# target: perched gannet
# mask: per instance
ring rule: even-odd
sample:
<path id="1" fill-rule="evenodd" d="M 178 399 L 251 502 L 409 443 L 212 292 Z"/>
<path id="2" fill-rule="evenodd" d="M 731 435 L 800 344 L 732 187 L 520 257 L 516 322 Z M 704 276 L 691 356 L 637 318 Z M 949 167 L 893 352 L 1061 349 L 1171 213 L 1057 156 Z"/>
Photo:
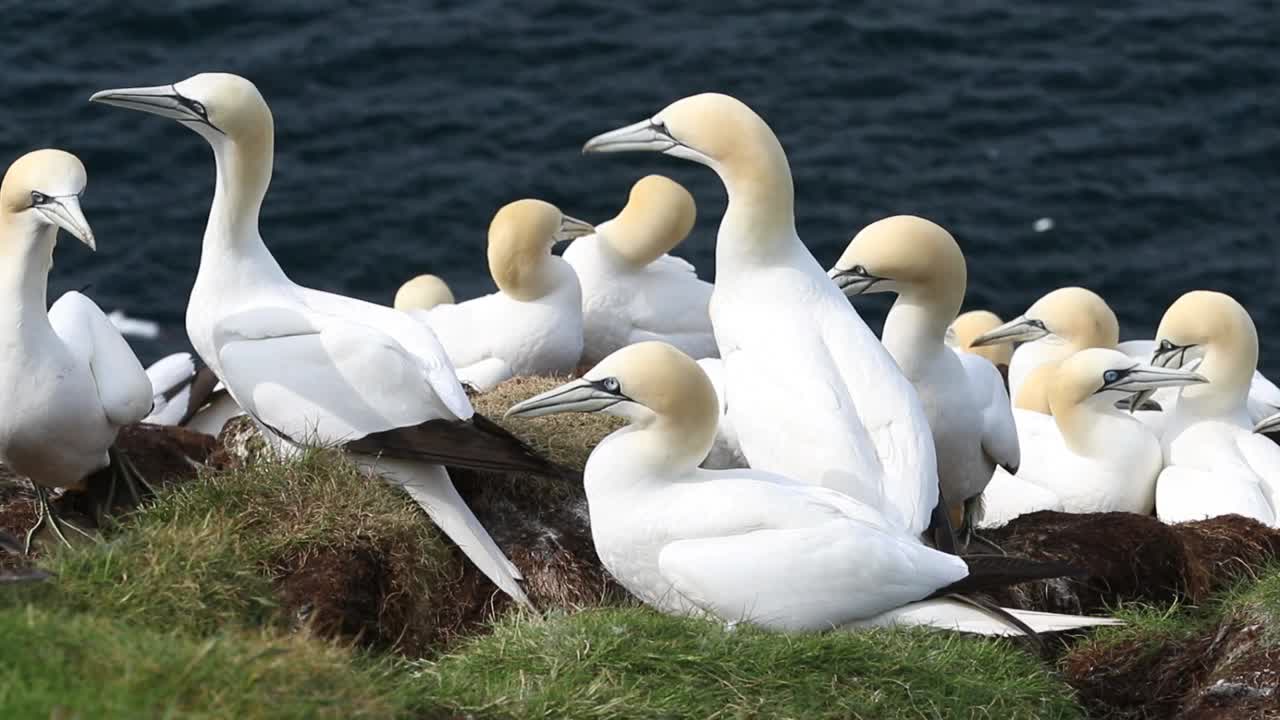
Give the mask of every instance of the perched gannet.
<path id="1" fill-rule="evenodd" d="M 153 409 L 143 422 L 161 425 L 186 425 L 208 401 L 218 382 L 212 372 L 198 363 L 191 353 L 179 352 L 164 357 L 147 367 L 145 371 L 152 385 L 153 393 Z"/>
<path id="2" fill-rule="evenodd" d="M 402 486 L 495 584 L 518 601 L 528 602 L 517 582 L 520 576 L 457 493 L 442 463 L 493 469 L 518 469 L 546 472 L 549 464 L 474 412 L 440 344 L 427 326 L 391 308 L 302 287 L 290 281 L 264 244 L 258 229 L 259 211 L 271 177 L 274 139 L 272 114 L 254 84 L 233 74 L 200 74 L 174 85 L 101 91 L 91 100 L 170 117 L 199 133 L 213 148 L 217 172 L 213 203 L 203 242 L 200 266 L 187 311 L 187 328 L 193 347 L 243 409 L 255 419 L 279 450 L 287 453 L 305 445 L 341 446 L 354 454 L 352 458 Z"/>
<path id="3" fill-rule="evenodd" d="M 1119 335 L 1119 325 L 1115 314 L 1103 299 L 1092 291 L 1078 287 L 1065 287 L 1053 291 L 1040 298 L 1022 315 L 976 338 L 970 345 L 980 348 L 1005 343 L 1023 342 L 1012 355 L 1008 373 L 1008 388 L 1015 407 L 1048 414 L 1048 382 L 1057 364 L 1080 351 L 1089 348 L 1116 348 Z"/>
<path id="4" fill-rule="evenodd" d="M 1196 371 L 1209 382 L 1182 389 L 1161 437 L 1165 466 L 1156 485 L 1156 512 L 1165 522 L 1176 522 L 1237 513 L 1273 526 L 1280 525 L 1277 511 L 1280 489 L 1280 446 L 1254 433 L 1246 402 L 1258 355 L 1257 329 L 1247 311 L 1230 296 L 1217 292 L 1195 291 L 1183 295 L 1165 312 L 1157 332 L 1153 364 L 1168 367 L 1184 367 L 1199 359 Z"/>
<path id="5" fill-rule="evenodd" d="M 122 479 L 137 499 L 140 495 L 128 465 L 113 447 L 119 427 L 140 421 L 152 408 L 152 389 L 146 373 L 124 339 L 96 304 L 78 292 L 67 292 L 46 311 L 47 282 L 59 227 L 95 249 L 95 238 L 81 210 L 79 198 L 86 185 L 86 171 L 78 158 L 61 150 L 47 149 L 30 152 L 13 162 L 0 184 L 0 300 L 0 462 L 31 480 L 36 490 L 39 518 L 25 538 L 28 550 L 36 531 L 47 522 L 55 535 L 65 543 L 64 527 L 82 531 L 58 518 L 49 506 L 47 489 L 87 490 L 87 476 L 104 467 L 113 466 L 113 480 Z"/>
<path id="6" fill-rule="evenodd" d="M 1049 382 L 1051 416 L 1028 410 L 1014 410 L 1024 461 L 1016 476 L 994 479 L 986 494 L 983 526 L 999 525 L 1020 514 L 1051 508 L 1076 513 L 1119 511 L 1150 514 L 1154 508 L 1156 480 L 1163 466 L 1159 440 L 1145 424 L 1117 406 L 1117 402 L 1135 394 L 1166 387 L 1181 387 L 1206 382 L 1205 378 L 1189 371 L 1159 368 L 1138 362 L 1114 349 L 1091 348 L 1079 352 L 1056 365 Z"/>
<path id="7" fill-rule="evenodd" d="M 393 303 L 394 308 L 401 311 L 420 310 L 429 310 L 438 305 L 455 303 L 455 298 L 451 290 L 443 279 L 431 274 L 423 274 L 415 277 L 403 284 L 396 293 Z"/>
<path id="8" fill-rule="evenodd" d="M 647 604 L 667 613 L 708 615 L 729 623 L 744 621 L 783 631 L 824 630 L 853 623 L 874 624 L 909 622 L 995 634 L 1013 632 L 1004 622 L 988 616 L 975 626 L 965 621 L 974 613 L 951 600 L 931 601 L 929 607 L 912 605 L 976 579 L 982 558 L 964 559 L 929 548 L 875 508 L 838 492 L 754 469 L 706 470 L 696 467 L 712 445 L 719 413 L 713 385 L 693 360 L 665 342 L 643 342 L 616 351 L 580 378 L 513 406 L 507 415 L 529 417 L 568 412 L 602 412 L 630 420 L 592 450 L 583 474 L 593 539 L 601 563 L 623 586 Z M 1101 619 L 1069 618 L 1072 625 L 1107 623 Z M 1023 618 L 1035 626 L 1039 618 Z"/>
<path id="9" fill-rule="evenodd" d="M 499 291 L 457 304 L 438 305 L 427 311 L 409 311 L 411 316 L 429 325 L 445 349 L 461 381 L 485 392 L 511 377 L 535 375 L 568 375 L 576 368 L 583 346 L 582 297 L 576 274 L 563 259 L 551 254 L 552 245 L 593 232 L 592 225 L 562 214 L 553 204 L 528 198 L 507 204 L 496 213 L 489 227 L 488 246 L 489 270 Z"/>
<path id="10" fill-rule="evenodd" d="M 919 217 L 901 215 L 878 220 L 857 233 L 829 273 L 837 285 L 850 297 L 877 292 L 893 292 L 899 295 L 885 320 L 881 340 L 918 393 L 929 421 L 936 450 L 941 493 L 956 531 L 970 531 L 983 491 L 998 465 L 1016 474 L 1019 464 L 1019 442 L 1003 377 L 991 362 L 972 354 L 955 352 L 945 344 L 946 331 L 962 304 L 968 282 L 964 255 L 951 234 L 935 223 Z"/>
<path id="11" fill-rule="evenodd" d="M 973 310 L 961 314 L 952 322 L 947 331 L 946 338 L 947 344 L 959 351 L 977 355 L 986 359 L 998 368 L 1007 383 L 1008 369 L 1014 348 L 1009 344 L 1003 343 L 981 347 L 973 347 L 972 342 L 980 336 L 1002 325 L 1003 321 L 999 316 L 992 312 L 984 310 Z"/>
<path id="12" fill-rule="evenodd" d="M 678 100 L 649 119 L 591 138 L 583 152 L 655 151 L 704 164 L 716 172 L 726 187 L 729 203 L 719 227 L 716 246 L 716 281 L 709 309 L 724 368 L 727 414 L 750 466 L 844 492 L 883 512 L 889 523 L 918 534 L 928 527 L 938 499 L 936 458 L 925 412 L 910 382 L 795 233 L 794 190 L 786 154 L 769 126 L 742 102 L 721 94 L 702 94 Z"/>
<path id="13" fill-rule="evenodd" d="M 583 294 L 584 349 L 581 364 L 592 365 L 623 346 L 646 340 L 664 340 L 696 359 L 719 356 L 708 312 L 713 285 L 697 278 L 695 268 L 683 259 L 667 254 L 688 235 L 696 219 L 694 198 L 683 186 L 661 175 L 650 175 L 633 184 L 626 206 L 614 219 L 596 226 L 596 234 L 574 240 L 562 257 L 577 271 Z"/>
<path id="14" fill-rule="evenodd" d="M 1256 369 L 1251 377 L 1246 405 L 1250 419 L 1256 423 L 1260 423 L 1280 410 L 1280 388 Z M 1131 356 L 1145 360 L 1151 358 L 1157 347 L 1155 340 L 1129 340 L 1119 344 L 1118 348 Z M 1172 410 L 1177 398 L 1177 393 L 1172 391 L 1162 391 L 1151 396 L 1165 411 Z M 1189 369 L 1194 369 L 1194 363 L 1190 363 Z"/>

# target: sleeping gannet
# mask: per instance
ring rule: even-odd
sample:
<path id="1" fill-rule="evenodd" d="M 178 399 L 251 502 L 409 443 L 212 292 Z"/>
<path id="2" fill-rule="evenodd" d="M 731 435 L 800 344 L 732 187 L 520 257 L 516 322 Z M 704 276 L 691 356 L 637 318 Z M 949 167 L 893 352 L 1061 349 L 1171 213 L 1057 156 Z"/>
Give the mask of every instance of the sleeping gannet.
<path id="1" fill-rule="evenodd" d="M 1089 348 L 1115 348 L 1119 338 L 1119 325 L 1115 314 L 1103 299 L 1092 291 L 1078 287 L 1065 287 L 1053 291 L 1040 298 L 1022 315 L 976 338 L 970 345 L 980 348 L 1005 343 L 1023 342 L 1013 353 L 1008 372 L 1008 388 L 1015 407 L 1048 414 L 1048 380 L 1057 364 L 1080 351 Z"/>
<path id="2" fill-rule="evenodd" d="M 403 284 L 396 293 L 393 303 L 394 308 L 401 311 L 418 310 L 429 310 L 438 305 L 455 303 L 454 295 L 443 279 L 431 274 L 423 274 L 415 277 Z"/>
<path id="3" fill-rule="evenodd" d="M 1055 366 L 1049 381 L 1050 416 L 1029 410 L 1014 410 L 1024 461 L 1016 475 L 994 478 L 986 493 L 982 526 L 1000 526 L 1015 516 L 1047 508 L 1076 513 L 1121 511 L 1150 515 L 1155 504 L 1156 480 L 1163 466 L 1159 440 L 1145 424 L 1115 404 L 1130 395 L 1166 387 L 1183 387 L 1207 381 L 1203 377 L 1185 370 L 1159 368 L 1136 361 L 1115 349 L 1090 348 L 1079 352 Z"/>
<path id="4" fill-rule="evenodd" d="M 91 100 L 152 113 L 179 121 L 202 136 L 213 148 L 217 172 L 215 191 L 186 322 L 192 346 L 243 409 L 254 418 L 277 449 L 287 454 L 307 445 L 339 446 L 352 453 L 353 459 L 404 488 L 433 520 L 500 589 L 525 604 L 519 572 L 498 548 L 457 493 L 442 464 L 504 470 L 548 471 L 548 463 L 474 412 L 441 346 L 427 326 L 392 308 L 299 286 L 290 281 L 264 244 L 258 229 L 259 211 L 271 177 L 274 141 L 273 120 L 268 106 L 253 83 L 233 74 L 201 74 L 173 85 L 101 91 Z"/>
<path id="5" fill-rule="evenodd" d="M 1002 325 L 1004 321 L 995 313 L 985 310 L 974 310 L 959 314 L 947 330 L 946 343 L 958 351 L 977 355 L 986 359 L 998 368 L 1007 385 L 1008 369 L 1014 348 L 1009 344 L 1003 343 L 981 347 L 973 347 L 972 342 L 980 336 Z"/>
<path id="6" fill-rule="evenodd" d="M 85 532 L 57 517 L 48 502 L 48 489 L 88 490 L 88 475 L 112 465 L 112 482 L 122 480 L 136 500 L 142 498 L 130 465 L 113 447 L 119 427 L 140 421 L 152 408 L 152 388 L 143 368 L 117 329 L 95 303 L 78 292 L 68 292 L 46 310 L 47 282 L 59 227 L 96 250 L 94 236 L 78 202 L 86 184 L 86 171 L 78 158 L 61 150 L 43 149 L 22 156 L 9 167 L 0 186 L 0 293 L 5 294 L 0 310 L 0 461 L 32 482 L 36 490 L 38 519 L 26 536 L 25 550 L 29 550 L 34 535 L 46 522 L 56 537 L 66 543 L 64 528 Z"/>
<path id="7" fill-rule="evenodd" d="M 615 218 L 596 226 L 596 234 L 577 239 L 565 250 L 563 257 L 577 272 L 583 291 L 584 348 L 581 363 L 590 366 L 621 347 L 645 340 L 664 340 L 696 359 L 719 357 L 708 312 L 713 285 L 698 278 L 694 267 L 683 259 L 667 254 L 690 233 L 697 213 L 692 195 L 678 183 L 659 175 L 650 175 L 633 184 L 626 206 Z"/>
<path id="8" fill-rule="evenodd" d="M 1016 475 L 1019 464 L 1019 444 L 1009 399 L 1001 374 L 992 363 L 976 355 L 954 351 L 945 344 L 945 336 L 964 299 L 967 283 L 965 256 L 949 232 L 927 219 L 904 215 L 882 219 L 867 226 L 854 237 L 829 274 L 846 295 L 853 297 L 866 293 L 895 292 L 898 296 L 883 325 L 882 342 L 918 393 L 928 417 L 936 450 L 941 493 L 956 531 L 969 532 L 983 492 L 998 465 Z"/>
<path id="9" fill-rule="evenodd" d="M 786 154 L 769 126 L 742 102 L 721 94 L 702 94 L 678 100 L 649 119 L 591 138 L 583 152 L 655 151 L 707 165 L 717 173 L 727 189 L 728 205 L 719 227 L 716 246 L 716 280 L 709 312 L 724 368 L 724 388 L 728 416 L 749 466 L 844 492 L 883 512 L 888 522 L 913 533 L 924 532 L 939 501 L 936 458 L 925 412 L 911 383 L 795 233 L 794 190 Z"/>
<path id="10" fill-rule="evenodd" d="M 569 375 L 577 366 L 583 345 L 581 292 L 576 274 L 563 259 L 551 254 L 552 245 L 593 232 L 590 224 L 562 214 L 554 205 L 538 200 L 526 199 L 509 203 L 495 214 L 488 232 L 488 258 L 490 272 L 499 291 L 457 304 L 443 304 L 426 311 L 408 311 L 414 318 L 429 325 L 445 349 L 461 381 L 485 393 L 511 377 L 537 375 Z"/>
<path id="11" fill-rule="evenodd" d="M 1280 446 L 1254 433 L 1246 402 L 1258 355 L 1257 329 L 1247 311 L 1230 296 L 1217 292 L 1195 291 L 1183 295 L 1165 312 L 1157 332 L 1153 364 L 1165 367 L 1186 367 L 1198 359 L 1195 371 L 1209 381 L 1205 384 L 1183 388 L 1167 420 L 1162 437 L 1165 467 L 1159 477 L 1156 492 L 1156 513 L 1165 522 L 1179 522 L 1236 513 L 1276 527 L 1280 522 L 1277 512 L 1280 489 Z"/>
<path id="12" fill-rule="evenodd" d="M 727 623 L 748 622 L 781 631 L 823 630 L 851 624 L 922 623 L 938 627 L 996 634 L 1013 632 L 1005 623 L 988 616 L 969 623 L 974 613 L 951 600 L 927 600 L 977 578 L 982 557 L 964 559 L 929 548 L 874 507 L 836 491 L 754 469 L 706 470 L 696 467 L 712 445 L 719 413 L 712 383 L 693 360 L 665 342 L 643 342 L 616 351 L 580 378 L 515 405 L 506 415 L 529 417 L 569 412 L 600 412 L 628 419 L 629 424 L 606 437 L 592 450 L 583 474 L 595 550 L 608 572 L 641 601 L 665 613 L 707 615 Z M 1114 622 L 1107 619 L 1053 617 L 1053 622 L 1084 625 Z M 1045 618 L 1011 612 L 1039 630 Z"/>

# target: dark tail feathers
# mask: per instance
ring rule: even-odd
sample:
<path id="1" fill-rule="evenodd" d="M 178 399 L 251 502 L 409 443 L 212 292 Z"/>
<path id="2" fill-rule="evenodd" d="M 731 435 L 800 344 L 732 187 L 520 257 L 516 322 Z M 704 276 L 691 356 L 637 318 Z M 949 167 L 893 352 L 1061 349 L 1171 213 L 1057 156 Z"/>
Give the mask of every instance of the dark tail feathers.
<path id="1" fill-rule="evenodd" d="M 971 555 L 962 557 L 969 569 L 969 575 L 934 592 L 930 598 L 956 594 L 967 594 L 998 589 L 1023 582 L 1064 577 L 1084 577 L 1087 571 L 1062 561 L 1044 561 L 999 555 Z"/>

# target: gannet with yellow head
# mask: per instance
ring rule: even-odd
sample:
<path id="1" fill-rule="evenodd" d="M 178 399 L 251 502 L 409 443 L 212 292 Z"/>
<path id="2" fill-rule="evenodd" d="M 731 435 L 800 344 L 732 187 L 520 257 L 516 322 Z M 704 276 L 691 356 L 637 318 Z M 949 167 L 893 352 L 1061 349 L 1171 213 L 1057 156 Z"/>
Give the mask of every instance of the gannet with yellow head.
<path id="1" fill-rule="evenodd" d="M 1043 498 L 1047 489 L 1056 502 L 1048 506 L 1074 513 L 1117 511 L 1150 514 L 1154 508 L 1156 480 L 1163 466 L 1159 439 L 1145 424 L 1116 405 L 1132 395 L 1167 387 L 1182 388 L 1206 382 L 1205 378 L 1185 370 L 1157 367 L 1137 361 L 1114 349 L 1090 348 L 1077 353 L 1054 366 L 1049 381 L 1051 416 L 1029 411 L 1015 411 L 1024 462 L 1015 477 L 996 475 L 987 491 L 983 526 L 1001 525 L 1018 515 L 1046 508 Z"/>
<path id="2" fill-rule="evenodd" d="M 529 417 L 569 412 L 604 413 L 628 419 L 629 424 L 606 437 L 592 451 L 583 472 L 593 539 L 601 563 L 622 585 L 648 605 L 666 613 L 707 615 L 728 623 L 747 622 L 782 631 L 822 630 L 852 624 L 916 623 L 995 634 L 1015 632 L 1004 623 L 947 600 L 922 601 L 973 576 L 966 560 L 931 549 L 874 507 L 835 491 L 756 469 L 706 470 L 696 467 L 713 443 L 719 411 L 713 385 L 692 359 L 666 343 L 643 342 L 618 350 L 578 379 L 512 406 L 507 415 Z M 1094 619 L 1051 616 L 1056 623 L 1093 624 Z"/>
<path id="3" fill-rule="evenodd" d="M 1014 348 L 1009 344 L 1003 343 L 981 347 L 972 346 L 973 341 L 982 335 L 1002 325 L 1004 321 L 995 313 L 987 310 L 973 310 L 959 314 L 949 327 L 946 336 L 946 343 L 958 351 L 977 355 L 986 359 L 998 368 L 1007 381 L 1008 368 Z"/>
<path id="4" fill-rule="evenodd" d="M 409 314 L 429 325 L 440 340 L 464 383 L 486 392 L 505 380 L 517 376 L 570 374 L 577 366 L 583 345 L 583 321 L 581 292 L 575 272 L 563 259 L 551 254 L 552 245 L 591 233 L 592 225 L 562 214 L 558 208 L 541 200 L 523 199 L 508 204 L 495 213 L 488 232 L 488 257 L 490 273 L 499 291 L 457 304 L 439 305 L 427 311 L 413 311 Z"/>
<path id="5" fill-rule="evenodd" d="M 727 412 L 750 466 L 838 490 L 882 510 L 891 523 L 921 533 L 929 523 L 938 497 L 936 458 L 926 416 L 915 389 L 795 233 L 794 190 L 786 154 L 768 124 L 742 102 L 725 95 L 710 93 L 680 99 L 649 119 L 591 138 L 583 152 L 654 151 L 698 162 L 715 170 L 727 189 L 728 206 L 716 236 L 716 280 L 710 307 L 711 321 L 723 363 Z"/>
<path id="6" fill-rule="evenodd" d="M 1165 466 L 1157 485 L 1156 508 L 1159 517 L 1169 523 L 1236 513 L 1273 526 L 1279 525 L 1280 446 L 1255 433 L 1246 404 L 1258 357 L 1257 329 L 1247 311 L 1232 297 L 1218 292 L 1194 291 L 1181 296 L 1164 314 L 1157 332 L 1152 364 L 1176 368 L 1195 364 L 1196 371 L 1209 381 L 1204 384 L 1183 388 L 1165 424 L 1162 440 Z"/>
<path id="7" fill-rule="evenodd" d="M 204 73 L 171 85 L 100 91 L 90 100 L 172 118 L 201 135 L 214 148 L 216 183 L 197 276 L 188 307 L 186 325 L 193 347 L 246 413 L 253 417 L 275 448 L 286 454 L 314 445 L 345 448 L 356 462 L 404 488 L 487 577 L 519 602 L 528 602 L 519 585 L 520 574 L 488 535 L 454 488 L 442 464 L 551 473 L 555 469 L 513 437 L 489 423 L 475 423 L 471 405 L 443 348 L 428 326 L 395 309 L 297 285 L 290 281 L 265 245 L 259 231 L 259 213 L 272 174 L 274 139 L 273 116 L 254 83 L 233 74 Z"/>
<path id="8" fill-rule="evenodd" d="M 1022 343 L 1012 355 L 1008 376 L 1009 392 L 1015 407 L 1048 414 L 1049 379 L 1056 364 L 1086 348 L 1115 348 L 1119 338 L 1119 324 L 1114 312 L 1101 297 L 1092 291 L 1079 287 L 1065 287 L 1053 291 L 1040 298 L 1022 315 L 976 338 L 970 345 L 979 348 L 1008 343 Z"/>
<path id="9" fill-rule="evenodd" d="M 1002 376 L 993 364 L 977 355 L 956 353 L 944 343 L 948 326 L 955 319 L 966 292 L 967 272 L 964 255 L 949 232 L 927 219 L 905 215 L 886 218 L 868 225 L 854 237 L 829 274 L 847 296 L 878 292 L 895 292 L 898 296 L 884 323 L 882 341 L 919 394 L 930 423 L 937 455 L 941 492 L 956 530 L 971 531 L 982 493 L 998 465 L 1016 474 L 1019 463 L 1018 437 Z"/>
<path id="10" fill-rule="evenodd" d="M 619 348 L 641 341 L 658 340 L 670 343 L 696 359 L 719 356 L 708 313 L 712 284 L 699 279 L 693 266 L 681 258 L 667 254 L 687 237 L 695 222 L 696 210 L 692 195 L 681 185 L 661 175 L 649 175 L 634 183 L 626 205 L 616 217 L 596 226 L 595 234 L 575 240 L 562 255 L 578 274 L 583 293 L 584 349 L 581 363 L 591 366 Z"/>
<path id="11" fill-rule="evenodd" d="M 86 490 L 88 476 L 103 467 L 113 466 L 112 480 L 121 479 L 138 500 L 140 490 L 113 446 L 120 427 L 142 420 L 152 408 L 152 386 L 131 348 L 99 307 L 79 292 L 67 292 L 49 308 L 46 302 L 48 278 L 58 230 L 63 229 L 94 250 L 96 241 L 79 203 L 87 181 L 84 166 L 77 157 L 61 150 L 45 149 L 31 152 L 13 161 L 0 184 L 0 365 L 0 462 L 31 480 L 37 493 L 38 520 L 27 536 L 28 549 L 35 532 L 46 523 L 57 537 L 66 543 L 65 529 L 81 530 L 57 517 L 48 503 L 47 489 Z"/>
<path id="12" fill-rule="evenodd" d="M 433 274 L 421 274 L 405 282 L 398 290 L 393 301 L 393 308 L 403 311 L 418 310 L 424 311 L 431 309 L 438 305 L 455 303 L 455 298 L 451 290 L 444 280 Z"/>

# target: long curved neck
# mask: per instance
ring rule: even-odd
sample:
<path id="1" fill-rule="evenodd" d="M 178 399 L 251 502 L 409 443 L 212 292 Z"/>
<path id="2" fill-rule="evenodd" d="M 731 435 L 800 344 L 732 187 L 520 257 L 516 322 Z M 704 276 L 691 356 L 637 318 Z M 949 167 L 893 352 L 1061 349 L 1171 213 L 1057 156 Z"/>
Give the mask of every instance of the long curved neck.
<path id="1" fill-rule="evenodd" d="M 738 265 L 768 265 L 802 247 L 796 232 L 794 218 L 794 187 L 786 155 L 775 137 L 769 132 L 746 146 L 751 149 L 714 166 L 725 185 L 728 197 L 728 205 L 719 228 L 716 251 L 717 268 L 731 268 Z"/>
<path id="2" fill-rule="evenodd" d="M 1018 388 L 1013 402 L 1014 407 L 1044 414 L 1053 414 L 1049 403 L 1049 389 L 1051 380 L 1060 362 L 1047 362 L 1033 369 Z"/>
<path id="3" fill-rule="evenodd" d="M 629 473 L 650 478 L 680 478 L 692 473 L 710 450 L 714 440 L 718 409 L 710 405 L 703 417 L 674 418 L 663 416 L 652 417 L 640 422 L 635 422 L 617 431 L 600 443 L 593 455 L 599 452 L 626 467 Z"/>
<path id="4" fill-rule="evenodd" d="M 908 378 L 915 380 L 929 361 L 946 348 L 944 341 L 948 325 L 955 316 L 955 310 L 947 298 L 913 289 L 904 289 L 897 299 L 886 317 L 882 334 L 882 343 L 894 358 Z"/>
<path id="5" fill-rule="evenodd" d="M 1233 412 L 1245 406 L 1258 356 L 1256 332 L 1236 343 L 1209 343 L 1204 358 L 1195 371 L 1207 379 L 1208 383 L 1186 386 L 1182 390 L 1177 407 L 1187 409 L 1201 416 L 1216 416 Z"/>
<path id="6" fill-rule="evenodd" d="M 21 323 L 42 322 L 48 325 L 47 306 L 47 283 L 57 231 L 56 226 L 36 224 L 33 220 L 16 218 L 5 212 L 0 218 L 0 322 L 5 330 Z"/>
<path id="7" fill-rule="evenodd" d="M 246 256 L 270 256 L 260 236 L 258 225 L 259 213 L 272 175 L 274 146 L 272 132 L 269 128 L 255 137 L 232 139 L 220 138 L 212 142 L 216 165 L 216 183 L 214 197 L 204 238 L 202 264 L 222 260 L 239 260 Z"/>

